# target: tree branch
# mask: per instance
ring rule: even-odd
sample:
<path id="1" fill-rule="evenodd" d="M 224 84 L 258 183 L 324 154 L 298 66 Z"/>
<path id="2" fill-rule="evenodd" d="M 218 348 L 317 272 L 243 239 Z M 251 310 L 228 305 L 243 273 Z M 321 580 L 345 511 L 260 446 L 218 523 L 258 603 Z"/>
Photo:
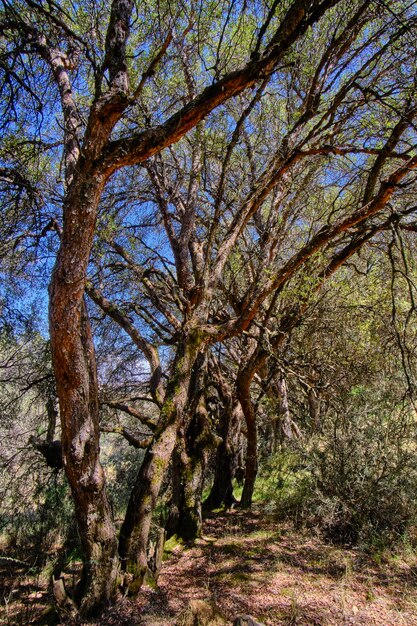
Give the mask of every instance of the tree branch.
<path id="1" fill-rule="evenodd" d="M 145 449 L 151 445 L 153 437 L 139 439 L 125 428 L 121 426 L 116 426 L 111 428 L 109 427 L 100 427 L 100 432 L 106 433 L 117 434 L 121 435 L 128 441 L 130 445 L 138 449 Z"/>
<path id="2" fill-rule="evenodd" d="M 297 0 L 291 5 L 261 58 L 252 60 L 240 69 L 229 73 L 217 82 L 205 88 L 199 96 L 183 107 L 163 124 L 146 130 L 133 137 L 110 142 L 106 148 L 100 163 L 103 173 L 107 179 L 113 172 L 122 167 L 139 163 L 179 140 L 182 136 L 195 126 L 213 110 L 230 98 L 253 86 L 257 81 L 262 80 L 271 75 L 293 43 L 306 32 L 307 28 L 318 21 L 327 10 L 337 4 L 341 0 L 324 0 L 320 2 L 313 0 Z"/>
<path id="3" fill-rule="evenodd" d="M 130 337 L 134 343 L 144 355 L 150 365 L 151 371 L 150 389 L 152 397 L 158 405 L 162 404 L 164 395 L 162 383 L 162 372 L 157 349 L 146 340 L 142 336 L 133 324 L 127 315 L 123 314 L 121 310 L 115 304 L 111 302 L 96 288 L 95 288 L 89 280 L 86 284 L 86 292 L 95 303 L 125 331 Z"/>
<path id="4" fill-rule="evenodd" d="M 110 407 L 124 412 L 137 419 L 142 423 L 148 427 L 151 431 L 155 430 L 157 426 L 156 422 L 139 411 L 130 405 L 126 404 L 122 402 L 114 401 L 103 401 L 102 404 Z"/>

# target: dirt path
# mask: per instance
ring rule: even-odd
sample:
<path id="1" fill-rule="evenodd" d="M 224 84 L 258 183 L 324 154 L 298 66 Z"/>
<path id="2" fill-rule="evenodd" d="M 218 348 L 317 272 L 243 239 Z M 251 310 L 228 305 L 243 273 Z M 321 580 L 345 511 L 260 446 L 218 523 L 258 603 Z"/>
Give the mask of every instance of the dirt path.
<path id="1" fill-rule="evenodd" d="M 291 625 L 320 626 L 359 625 L 392 626 L 417 626 L 417 560 L 411 566 L 398 558 L 378 564 L 358 550 L 338 548 L 263 519 L 260 513 L 246 513 L 234 511 L 206 521 L 205 530 L 206 539 L 191 549 L 176 549 L 169 560 L 164 564 L 157 590 L 148 589 L 140 604 L 141 616 L 136 623 L 145 626 L 166 626 L 174 624 L 193 624 L 189 607 L 205 607 L 200 601 L 214 604 L 228 625 L 237 614 L 249 614 L 268 626 Z"/>
<path id="2" fill-rule="evenodd" d="M 411 552 L 406 558 L 392 557 L 376 560 L 357 549 L 344 549 L 327 544 L 306 532 L 294 531 L 290 525 L 282 525 L 267 519 L 259 512 L 230 511 L 206 520 L 203 539 L 192 547 L 175 546 L 163 565 L 157 588 L 146 587 L 137 601 L 122 599 L 95 626 L 231 626 L 236 615 L 249 614 L 267 626 L 338 626 L 351 625 L 384 626 L 417 626 L 417 559 Z M 40 611 L 48 604 L 47 582 L 37 587 L 32 581 L 20 610 L 11 602 L 8 611 L 8 624 L 45 624 L 53 622 L 39 620 Z M 21 596 L 16 585 L 16 596 Z M 14 592 L 9 595 L 10 602 Z"/>

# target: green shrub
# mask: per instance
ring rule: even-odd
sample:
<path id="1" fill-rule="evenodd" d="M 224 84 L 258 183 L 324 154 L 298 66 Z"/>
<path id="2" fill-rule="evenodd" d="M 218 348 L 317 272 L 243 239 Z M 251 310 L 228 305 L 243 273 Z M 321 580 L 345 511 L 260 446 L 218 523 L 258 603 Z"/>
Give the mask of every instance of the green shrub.
<path id="1" fill-rule="evenodd" d="M 311 475 L 312 494 L 309 501 L 310 517 L 325 533 L 332 540 L 345 543 L 372 542 L 377 538 L 390 542 L 401 536 L 417 518 L 417 451 L 412 435 L 413 425 L 408 423 L 398 410 L 390 415 L 364 408 L 360 412 L 353 407 L 350 411 L 335 415 L 329 420 L 323 433 L 313 441 L 308 455 Z"/>
<path id="2" fill-rule="evenodd" d="M 72 502 L 69 492 L 69 488 L 65 477 L 62 472 L 58 474 L 51 474 L 43 485 L 40 478 L 36 489 L 27 493 L 25 499 L 19 501 L 15 498 L 18 493 L 10 493 L 4 507 L 0 522 L 2 530 L 7 538 L 9 546 L 13 546 L 13 553 L 19 556 L 36 568 L 42 568 L 49 559 L 54 559 L 59 552 L 61 559 L 70 553 L 79 554 L 79 542 Z"/>
<path id="3" fill-rule="evenodd" d="M 362 401 L 361 391 L 352 395 L 342 410 L 328 414 L 321 433 L 288 445 L 287 450 L 272 457 L 261 470 L 257 487 L 258 497 L 265 500 L 279 518 L 285 516 L 319 529 L 330 541 L 352 544 L 388 545 L 404 536 L 408 530 L 417 524 L 417 445 L 414 435 L 413 411 L 402 411 L 397 407 L 382 407 L 378 413 Z"/>
<path id="4" fill-rule="evenodd" d="M 275 454 L 265 463 L 261 467 L 254 495 L 254 500 L 263 502 L 278 519 L 291 518 L 294 522 L 303 517 L 305 504 L 311 493 L 311 476 L 304 464 L 304 459 L 300 451 L 295 448 L 291 450 L 285 450 Z"/>

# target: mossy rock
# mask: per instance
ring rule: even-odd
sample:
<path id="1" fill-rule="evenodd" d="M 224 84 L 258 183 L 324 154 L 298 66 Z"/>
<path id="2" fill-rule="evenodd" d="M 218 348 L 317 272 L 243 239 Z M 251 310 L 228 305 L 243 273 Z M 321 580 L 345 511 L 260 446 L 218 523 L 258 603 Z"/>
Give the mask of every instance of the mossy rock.
<path id="1" fill-rule="evenodd" d="M 179 552 L 185 549 L 185 545 L 183 540 L 176 535 L 172 535 L 169 539 L 165 541 L 164 548 L 164 552 L 168 555 Z"/>

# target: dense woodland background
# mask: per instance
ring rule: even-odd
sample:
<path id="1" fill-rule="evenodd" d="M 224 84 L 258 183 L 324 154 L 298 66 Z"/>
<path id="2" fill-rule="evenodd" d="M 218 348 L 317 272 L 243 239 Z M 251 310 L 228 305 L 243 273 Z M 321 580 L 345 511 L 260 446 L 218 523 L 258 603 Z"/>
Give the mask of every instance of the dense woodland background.
<path id="1" fill-rule="evenodd" d="M 57 604 L 69 615 L 95 616 L 122 592 L 140 595 L 142 583 L 157 578 L 165 539 L 192 541 L 203 534 L 203 515 L 225 508 L 259 506 L 279 524 L 285 519 L 321 533 L 327 541 L 378 548 L 413 541 L 417 519 L 416 371 L 416 219 L 417 11 L 412 0 L 317 0 L 182 2 L 0 1 L 0 233 L 0 384 L 0 528 L 4 558 L 30 560 L 34 568 L 51 567 Z M 60 585 L 61 574 L 74 559 L 84 564 L 73 594 Z"/>

